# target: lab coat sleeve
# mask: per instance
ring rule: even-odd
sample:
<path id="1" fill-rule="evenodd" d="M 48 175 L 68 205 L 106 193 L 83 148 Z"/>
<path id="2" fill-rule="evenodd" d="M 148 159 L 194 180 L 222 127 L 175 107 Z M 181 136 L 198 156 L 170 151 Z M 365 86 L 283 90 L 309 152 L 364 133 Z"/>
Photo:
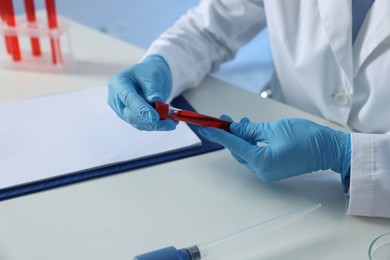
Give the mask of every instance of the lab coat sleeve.
<path id="1" fill-rule="evenodd" d="M 350 182 L 350 192 L 348 214 L 355 215 L 383 217 L 390 217 L 390 135 L 380 134 L 368 134 L 352 133 L 352 156 Z"/>
<path id="2" fill-rule="evenodd" d="M 147 51 L 146 56 L 150 54 L 158 54 L 164 57 L 170 66 L 172 72 L 173 82 L 173 86 L 171 97 L 177 96 L 187 88 L 197 86 L 208 73 L 215 71 L 219 68 L 220 64 L 233 58 L 240 47 L 249 41 L 265 27 L 265 15 L 263 5 L 263 1 L 257 0 L 202 0 L 198 6 L 190 10 L 184 15 L 170 28 L 166 31 L 156 40 L 152 44 Z"/>

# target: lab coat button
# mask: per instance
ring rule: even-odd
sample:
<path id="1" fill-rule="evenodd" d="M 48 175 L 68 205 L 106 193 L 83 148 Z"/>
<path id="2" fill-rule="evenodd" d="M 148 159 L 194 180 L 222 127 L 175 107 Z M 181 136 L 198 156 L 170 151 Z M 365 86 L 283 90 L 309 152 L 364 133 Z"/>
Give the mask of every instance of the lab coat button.
<path id="1" fill-rule="evenodd" d="M 333 96 L 335 97 L 333 97 L 336 104 L 340 106 L 346 106 L 348 105 L 350 100 L 349 101 L 349 97 L 346 93 L 342 92 L 338 92 Z"/>

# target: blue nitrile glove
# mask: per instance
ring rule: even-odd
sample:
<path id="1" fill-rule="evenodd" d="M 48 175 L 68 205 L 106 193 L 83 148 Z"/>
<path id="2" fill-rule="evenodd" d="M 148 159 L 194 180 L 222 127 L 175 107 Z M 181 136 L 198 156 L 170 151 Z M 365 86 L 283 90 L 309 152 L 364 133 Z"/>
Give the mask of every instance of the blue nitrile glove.
<path id="1" fill-rule="evenodd" d="M 199 131 L 203 136 L 211 141 L 218 143 L 228 148 L 236 159 L 257 174 L 258 177 L 265 182 L 278 180 L 289 177 L 320 170 L 325 170 L 329 169 L 342 174 L 343 178 L 349 175 L 351 160 L 351 142 L 349 133 L 335 130 L 304 119 L 283 119 L 274 122 L 266 123 L 252 123 L 243 121 L 239 123 L 232 123 L 230 127 L 231 133 L 219 129 L 211 128 L 201 128 Z M 257 142 L 261 142 L 267 144 L 259 147 Z"/>
<path id="2" fill-rule="evenodd" d="M 171 93 L 172 85 L 172 75 L 168 64 L 163 57 L 156 55 L 151 55 L 146 57 L 143 61 L 113 76 L 109 81 L 108 98 L 108 103 L 118 116 L 138 129 L 143 130 L 158 130 L 165 131 L 175 129 L 177 122 L 170 120 L 160 120 L 158 112 L 149 104 L 153 102 L 165 102 Z"/>

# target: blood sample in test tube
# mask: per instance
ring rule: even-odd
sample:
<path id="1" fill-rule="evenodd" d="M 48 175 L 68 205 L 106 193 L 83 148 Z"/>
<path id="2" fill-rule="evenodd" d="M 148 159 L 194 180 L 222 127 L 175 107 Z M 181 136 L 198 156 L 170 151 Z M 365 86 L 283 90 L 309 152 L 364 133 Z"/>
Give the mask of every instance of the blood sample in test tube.
<path id="1" fill-rule="evenodd" d="M 24 0 L 25 8 L 26 9 L 27 21 L 29 22 L 30 26 L 34 26 L 34 23 L 36 23 L 37 19 L 36 20 L 35 9 L 34 0 Z M 32 54 L 35 56 L 39 56 L 41 55 L 41 51 L 39 39 L 36 37 L 31 37 L 30 42 L 31 40 Z"/>

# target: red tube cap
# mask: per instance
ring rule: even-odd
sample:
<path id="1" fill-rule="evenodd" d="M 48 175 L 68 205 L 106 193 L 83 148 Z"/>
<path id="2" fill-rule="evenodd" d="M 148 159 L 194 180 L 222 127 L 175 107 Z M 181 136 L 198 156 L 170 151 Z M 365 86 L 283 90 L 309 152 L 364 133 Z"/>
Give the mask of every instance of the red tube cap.
<path id="1" fill-rule="evenodd" d="M 161 120 L 163 120 L 167 118 L 169 110 L 169 105 L 164 103 L 159 102 L 155 102 L 154 104 L 153 102 L 153 107 L 155 108 L 159 115 Z"/>

